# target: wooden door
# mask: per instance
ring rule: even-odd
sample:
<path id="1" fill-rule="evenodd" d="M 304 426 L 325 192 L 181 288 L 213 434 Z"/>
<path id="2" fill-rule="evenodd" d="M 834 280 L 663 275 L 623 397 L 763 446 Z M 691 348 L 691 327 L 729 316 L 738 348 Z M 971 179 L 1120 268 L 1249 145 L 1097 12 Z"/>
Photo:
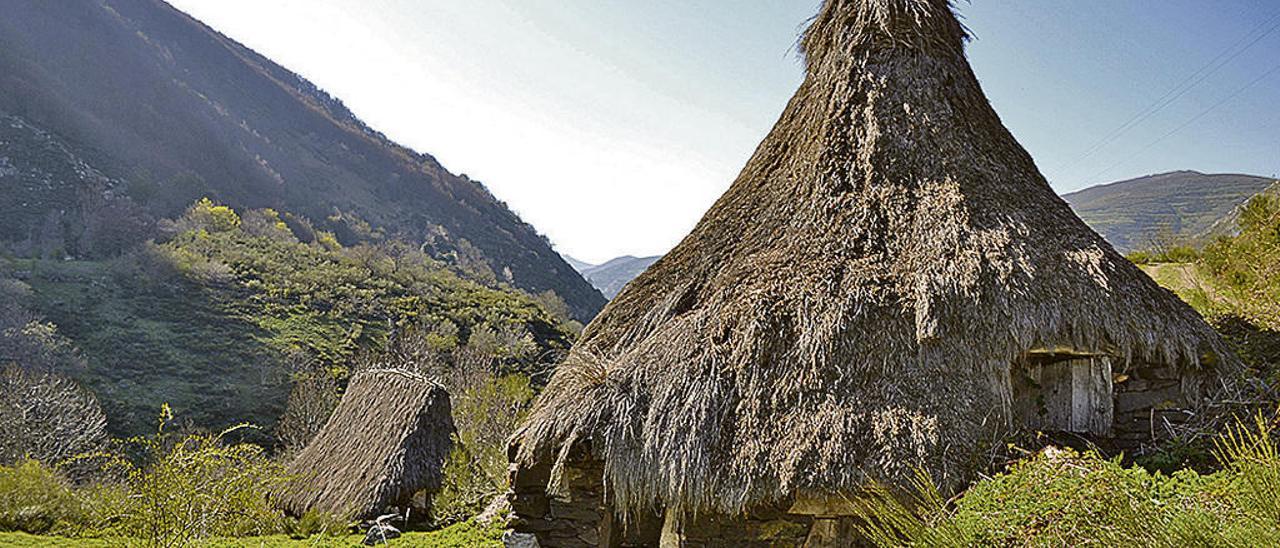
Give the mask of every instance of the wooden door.
<path id="1" fill-rule="evenodd" d="M 1110 359 L 1105 356 L 1032 356 L 1015 365 L 1012 377 L 1015 413 L 1026 427 L 1041 431 L 1060 431 L 1106 435 L 1110 433 L 1113 419 L 1112 373 Z"/>

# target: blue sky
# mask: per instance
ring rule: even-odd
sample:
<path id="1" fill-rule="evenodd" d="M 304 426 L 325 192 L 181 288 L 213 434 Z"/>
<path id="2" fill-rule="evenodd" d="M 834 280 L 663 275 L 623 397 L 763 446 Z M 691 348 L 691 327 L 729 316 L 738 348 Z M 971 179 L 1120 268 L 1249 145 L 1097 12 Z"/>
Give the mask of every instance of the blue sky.
<path id="1" fill-rule="evenodd" d="M 595 263 L 623 254 L 658 255 L 676 243 L 728 186 L 799 84 L 803 67 L 793 45 L 819 0 L 647 0 L 171 0 L 174 5 L 304 76 L 344 101 L 362 119 L 401 143 L 437 157 L 448 168 L 481 181 L 568 254 Z M 1141 175 L 1178 169 L 1274 175 L 1280 169 L 1280 3 L 1273 0 L 1096 0 L 1050 1 L 974 0 L 957 6 L 975 37 L 968 49 L 971 62 L 996 110 L 1059 192 Z M 1168 103 L 1119 134 L 1121 125 L 1161 103 Z"/>

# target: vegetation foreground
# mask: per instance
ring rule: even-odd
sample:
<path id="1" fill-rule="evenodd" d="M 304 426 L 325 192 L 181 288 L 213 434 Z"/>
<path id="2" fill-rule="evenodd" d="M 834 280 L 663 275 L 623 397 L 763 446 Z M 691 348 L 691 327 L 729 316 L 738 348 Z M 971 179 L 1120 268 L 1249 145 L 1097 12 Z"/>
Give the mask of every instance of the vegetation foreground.
<path id="1" fill-rule="evenodd" d="M 397 539 L 391 540 L 388 544 L 405 547 L 481 548 L 502 546 L 501 537 L 503 530 L 500 524 L 482 526 L 467 522 L 436 531 L 428 532 L 410 532 Z M 306 546 L 321 548 L 335 548 L 362 545 L 363 535 L 336 535 L 307 538 L 297 538 L 286 535 L 237 538 L 216 538 L 192 542 L 190 546 L 209 548 L 269 548 L 273 547 Z M 65 538 L 12 532 L 0 534 L 0 548 L 41 546 L 46 547 L 104 547 L 147 543 L 115 538 Z"/>

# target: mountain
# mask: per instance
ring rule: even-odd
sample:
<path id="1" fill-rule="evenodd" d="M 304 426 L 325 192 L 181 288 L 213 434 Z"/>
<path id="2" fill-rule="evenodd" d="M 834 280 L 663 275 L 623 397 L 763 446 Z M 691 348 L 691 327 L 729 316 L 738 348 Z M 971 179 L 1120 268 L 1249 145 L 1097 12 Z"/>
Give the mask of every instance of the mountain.
<path id="1" fill-rule="evenodd" d="M 596 265 L 582 261 L 567 255 L 562 255 L 565 261 L 578 272 L 582 273 L 587 270 L 596 266 Z"/>
<path id="2" fill-rule="evenodd" d="M 1097 186 L 1062 196 L 1081 218 L 1123 253 L 1147 247 L 1154 239 L 1167 237 L 1182 238 L 1195 238 L 1204 233 L 1235 208 L 1273 183 L 1275 179 L 1241 174 L 1206 174 L 1194 171 L 1175 171 Z"/>
<path id="3" fill-rule="evenodd" d="M 93 250 L 77 248 L 90 210 L 106 201 L 121 209 L 136 206 L 146 219 L 178 216 L 191 202 L 205 196 L 240 209 L 271 208 L 307 217 L 345 243 L 395 238 L 419 243 L 434 256 L 456 263 L 534 294 L 552 290 L 565 300 L 575 318 L 590 319 L 606 300 L 551 249 L 547 241 L 477 182 L 449 172 L 435 158 L 402 147 L 361 122 L 340 102 L 306 80 L 158 0 L 86 0 L 70 2 L 10 0 L 0 21 L 0 116 L 20 134 L 54 136 L 64 150 L 42 149 L 51 154 L 69 154 L 86 167 L 86 177 L 56 178 L 42 187 L 34 170 L 22 173 L 22 194 L 9 194 L 17 180 L 11 175 L 2 180 L 6 218 L 0 221 L 0 241 L 25 242 L 54 228 L 66 234 L 67 254 L 78 256 Z M 11 173 L 30 158 L 16 159 L 9 141 L 0 141 L 0 173 Z"/>
<path id="4" fill-rule="evenodd" d="M 611 260 L 599 265 L 586 265 L 580 270 L 585 278 L 610 299 L 614 298 L 629 282 L 642 273 L 651 265 L 657 261 L 662 256 L 645 257 L 623 256 Z"/>

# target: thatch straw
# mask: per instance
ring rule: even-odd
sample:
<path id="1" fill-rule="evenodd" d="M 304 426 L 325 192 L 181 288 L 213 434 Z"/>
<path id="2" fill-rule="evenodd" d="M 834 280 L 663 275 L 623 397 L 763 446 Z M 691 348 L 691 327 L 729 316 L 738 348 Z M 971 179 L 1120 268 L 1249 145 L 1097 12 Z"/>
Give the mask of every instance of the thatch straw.
<path id="1" fill-rule="evenodd" d="M 1114 355 L 1117 372 L 1142 360 L 1177 365 L 1197 379 L 1231 358 L 1221 340 L 1193 310 L 1148 278 L 1083 223 L 1053 190 L 989 105 L 963 53 L 964 32 L 945 0 L 828 0 L 803 41 L 807 57 L 807 78 L 739 177 L 682 243 L 632 283 L 597 317 L 543 393 L 518 439 L 521 463 L 564 457 L 568 445 L 584 440 L 605 462 L 605 482 L 618 509 L 664 507 L 680 512 L 733 513 L 805 492 L 855 492 L 869 480 L 902 485 L 920 469 L 954 487 L 980 469 L 990 446 L 1012 427 L 1010 365 L 1030 349 L 1065 347 Z"/>
<path id="2" fill-rule="evenodd" d="M 351 379 L 346 394 L 324 428 L 287 468 L 293 481 L 278 500 L 286 511 L 299 516 L 311 509 L 359 518 L 370 517 L 394 505 L 403 505 L 416 491 L 438 489 L 442 480 L 442 467 L 452 446 L 451 437 L 454 431 L 448 394 L 442 386 L 418 374 L 400 370 L 376 369 L 359 373 Z"/>

